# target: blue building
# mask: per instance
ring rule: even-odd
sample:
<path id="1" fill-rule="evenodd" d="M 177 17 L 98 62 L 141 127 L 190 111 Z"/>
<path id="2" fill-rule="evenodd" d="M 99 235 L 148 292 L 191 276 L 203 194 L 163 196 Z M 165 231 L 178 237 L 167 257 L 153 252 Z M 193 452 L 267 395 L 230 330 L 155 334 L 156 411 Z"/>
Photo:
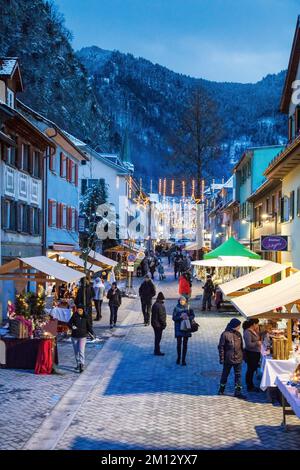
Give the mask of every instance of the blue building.
<path id="1" fill-rule="evenodd" d="M 82 161 L 88 160 L 88 157 L 72 141 L 65 132 L 60 129 L 57 125 L 29 108 L 22 103 L 18 103 L 23 115 L 29 119 L 45 134 L 56 144 L 56 152 L 48 156 L 47 163 L 47 170 L 45 180 L 45 216 L 44 220 L 45 228 L 45 245 L 46 251 L 71 251 L 79 249 L 78 219 L 79 205 L 79 195 L 80 197 L 78 171 Z"/>

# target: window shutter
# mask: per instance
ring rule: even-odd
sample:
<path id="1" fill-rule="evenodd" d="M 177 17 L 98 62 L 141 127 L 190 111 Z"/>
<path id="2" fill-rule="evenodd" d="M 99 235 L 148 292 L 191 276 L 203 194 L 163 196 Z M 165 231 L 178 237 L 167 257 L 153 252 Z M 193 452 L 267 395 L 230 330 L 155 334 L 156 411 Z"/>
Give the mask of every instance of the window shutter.
<path id="1" fill-rule="evenodd" d="M 32 174 L 33 176 L 33 150 L 32 146 L 29 146 L 28 159 L 28 167 L 27 169 L 31 176 Z"/>
<path id="2" fill-rule="evenodd" d="M 43 221 L 42 215 L 42 211 L 43 210 L 39 209 L 37 211 L 37 235 L 41 235 L 43 231 L 42 223 Z"/>
<path id="3" fill-rule="evenodd" d="M 78 212 L 76 208 L 75 213 L 75 231 L 78 232 Z"/>
<path id="4" fill-rule="evenodd" d="M 290 212 L 289 216 L 292 221 L 294 218 L 294 214 L 295 210 L 294 212 L 295 202 L 294 204 L 295 200 L 295 191 L 291 191 L 290 196 Z"/>
<path id="5" fill-rule="evenodd" d="M 69 158 L 66 158 L 66 179 L 69 183 L 71 179 L 70 175 L 71 163 L 71 162 Z"/>
<path id="6" fill-rule="evenodd" d="M 7 162 L 7 156 L 8 148 L 6 144 L 1 144 L 2 148 L 2 160 L 5 162 Z"/>
<path id="7" fill-rule="evenodd" d="M 52 225 L 52 200 L 49 199 L 48 202 L 48 226 L 51 227 Z"/>
<path id="8" fill-rule="evenodd" d="M 29 210 L 29 233 L 31 234 L 35 234 L 34 227 L 34 208 L 30 206 L 28 206 Z"/>
<path id="9" fill-rule="evenodd" d="M 4 197 L 1 197 L 1 227 L 2 229 L 6 229 L 7 210 L 7 205 Z"/>
<path id="10" fill-rule="evenodd" d="M 38 158 L 38 177 L 41 178 L 43 177 L 44 171 L 44 158 L 46 158 L 46 154 L 43 152 L 37 152 Z"/>
<path id="11" fill-rule="evenodd" d="M 72 230 L 72 209 L 69 207 L 67 208 L 68 212 L 68 222 L 67 224 L 68 230 Z"/>
<path id="12" fill-rule="evenodd" d="M 57 203 L 56 208 L 56 226 L 57 228 L 61 228 L 61 222 L 60 224 L 61 220 L 60 215 L 61 204 L 59 203 Z"/>
<path id="13" fill-rule="evenodd" d="M 16 226 L 16 230 L 20 232 L 22 231 L 22 225 L 21 210 L 21 204 L 20 202 L 16 202 L 16 215 L 17 221 Z"/>
<path id="14" fill-rule="evenodd" d="M 78 187 L 78 166 L 76 163 L 75 168 L 75 186 Z"/>

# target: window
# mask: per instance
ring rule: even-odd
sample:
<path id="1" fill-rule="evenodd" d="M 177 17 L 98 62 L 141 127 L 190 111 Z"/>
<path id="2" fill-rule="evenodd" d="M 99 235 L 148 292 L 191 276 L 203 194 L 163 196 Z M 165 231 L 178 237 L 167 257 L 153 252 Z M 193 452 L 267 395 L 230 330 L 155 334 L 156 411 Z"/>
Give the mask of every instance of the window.
<path id="1" fill-rule="evenodd" d="M 6 103 L 9 107 L 14 108 L 14 93 L 11 89 L 7 87 L 6 99 Z"/>
<path id="2" fill-rule="evenodd" d="M 56 173 L 56 162 L 55 155 L 52 154 L 52 152 L 49 156 L 49 170 L 55 173 Z"/>
<path id="3" fill-rule="evenodd" d="M 6 199 L 2 199 L 2 226 L 4 230 L 16 230 L 16 202 L 11 200 Z"/>
<path id="4" fill-rule="evenodd" d="M 40 177 L 40 162 L 41 156 L 40 152 L 35 151 L 33 152 L 32 163 L 32 175 L 36 177 Z"/>
<path id="5" fill-rule="evenodd" d="M 81 182 L 81 191 L 82 195 L 84 195 L 88 189 L 92 188 L 93 186 L 99 184 L 100 180 L 98 179 L 82 179 Z"/>
<path id="6" fill-rule="evenodd" d="M 76 231 L 76 212 L 75 208 L 71 208 L 71 229 L 72 231 Z"/>
<path id="7" fill-rule="evenodd" d="M 22 148 L 21 163 L 21 169 L 25 171 L 29 171 L 29 162 L 30 146 L 26 144 L 22 144 Z"/>
<path id="8" fill-rule="evenodd" d="M 30 215 L 29 210 L 30 212 L 30 208 L 28 205 L 18 202 L 17 205 L 17 231 L 25 233 L 29 233 L 30 229 L 30 225 L 29 223 L 30 219 Z"/>
<path id="9" fill-rule="evenodd" d="M 35 207 L 30 207 L 30 233 L 32 233 L 34 235 L 40 235 L 41 233 L 40 226 L 40 222 L 41 212 L 39 208 Z"/>
<path id="10" fill-rule="evenodd" d="M 48 226 L 52 227 L 56 227 L 57 223 L 57 206 L 56 201 L 52 200 L 49 200 L 48 203 Z"/>
<path id="11" fill-rule="evenodd" d="M 60 158 L 60 175 L 62 178 L 66 178 L 67 176 L 67 158 L 61 151 Z"/>
<path id="12" fill-rule="evenodd" d="M 5 163 L 15 166 L 16 162 L 16 151 L 17 153 L 16 147 L 11 146 L 7 146 L 4 148 L 4 152 L 6 152 L 5 157 L 5 159 L 3 159 L 7 162 Z M 16 139 L 15 137 L 10 135 L 10 138 L 16 141 Z"/>
<path id="13" fill-rule="evenodd" d="M 286 222 L 288 221 L 290 216 L 289 199 L 287 196 L 285 196 L 281 198 L 281 222 Z"/>

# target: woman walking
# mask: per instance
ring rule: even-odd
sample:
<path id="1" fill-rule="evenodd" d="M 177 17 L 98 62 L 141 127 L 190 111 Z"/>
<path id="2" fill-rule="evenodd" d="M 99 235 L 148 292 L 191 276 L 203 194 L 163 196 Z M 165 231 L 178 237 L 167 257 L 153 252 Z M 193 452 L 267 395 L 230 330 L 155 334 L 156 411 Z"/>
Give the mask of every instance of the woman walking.
<path id="1" fill-rule="evenodd" d="M 118 310 L 122 302 L 122 299 L 121 292 L 117 286 L 117 282 L 113 282 L 112 285 L 107 294 L 107 298 L 109 299 L 110 315 L 110 328 L 116 327 Z"/>
<path id="2" fill-rule="evenodd" d="M 182 357 L 181 365 L 186 367 L 186 359 L 188 339 L 192 336 L 190 329 L 188 328 L 187 321 L 191 322 L 195 317 L 193 310 L 189 308 L 188 303 L 186 297 L 182 296 L 178 299 L 178 303 L 174 309 L 173 314 L 173 318 L 175 329 L 175 337 L 177 340 L 177 359 L 176 363 L 179 365 Z"/>
<path id="3" fill-rule="evenodd" d="M 154 330 L 155 340 L 154 355 L 163 356 L 165 354 L 160 351 L 160 342 L 162 337 L 162 333 L 166 326 L 166 320 L 167 318 L 166 313 L 166 309 L 164 303 L 165 298 L 162 292 L 159 292 L 157 296 L 156 302 L 154 303 L 152 307 L 151 324 Z"/>
<path id="4" fill-rule="evenodd" d="M 247 365 L 246 378 L 246 383 L 248 392 L 258 392 L 261 390 L 259 388 L 254 386 L 253 379 L 254 373 L 257 369 L 259 365 L 261 352 L 261 343 L 259 333 L 259 319 L 251 319 L 243 323 L 244 334 L 243 334 L 245 345 L 244 357 Z"/>
<path id="5" fill-rule="evenodd" d="M 96 317 L 96 321 L 99 321 L 102 317 L 102 312 L 101 312 L 103 300 L 104 296 L 105 288 L 104 284 L 101 278 L 97 277 L 94 282 L 93 286 L 94 296 L 93 298 L 95 307 L 97 313 Z"/>
<path id="6" fill-rule="evenodd" d="M 191 297 L 191 284 L 188 278 L 188 277 L 187 273 L 183 273 L 180 275 L 179 282 L 179 295 L 184 296 L 188 299 Z"/>
<path id="7" fill-rule="evenodd" d="M 83 305 L 79 305 L 74 313 L 71 318 L 68 324 L 72 331 L 72 340 L 75 357 L 77 364 L 76 370 L 81 373 L 84 369 L 85 359 L 85 353 L 86 339 L 89 333 L 93 336 L 94 335 L 89 315 L 85 313 Z"/>

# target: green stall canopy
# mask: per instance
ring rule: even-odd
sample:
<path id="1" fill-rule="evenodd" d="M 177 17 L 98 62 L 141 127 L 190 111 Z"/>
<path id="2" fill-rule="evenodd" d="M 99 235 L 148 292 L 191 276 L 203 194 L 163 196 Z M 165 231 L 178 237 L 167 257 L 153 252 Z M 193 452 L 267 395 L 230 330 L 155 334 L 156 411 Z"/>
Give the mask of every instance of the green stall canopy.
<path id="1" fill-rule="evenodd" d="M 245 257 L 253 259 L 259 259 L 262 257 L 248 249 L 232 237 L 225 242 L 214 250 L 204 255 L 204 259 L 211 259 L 216 258 L 220 256 L 234 256 Z"/>

